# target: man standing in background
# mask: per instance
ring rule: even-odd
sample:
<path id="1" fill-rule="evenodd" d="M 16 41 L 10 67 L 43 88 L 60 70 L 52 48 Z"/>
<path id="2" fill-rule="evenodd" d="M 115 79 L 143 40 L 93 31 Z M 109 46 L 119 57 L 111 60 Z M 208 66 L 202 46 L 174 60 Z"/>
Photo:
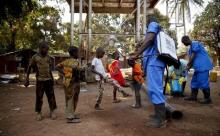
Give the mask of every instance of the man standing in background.
<path id="1" fill-rule="evenodd" d="M 204 47 L 200 42 L 196 41 L 191 41 L 189 37 L 187 36 L 183 36 L 182 39 L 182 43 L 186 46 L 190 46 L 188 54 L 189 56 L 189 61 L 187 65 L 187 70 L 191 70 L 190 69 L 192 66 L 195 71 L 192 78 L 191 83 L 191 96 L 185 99 L 185 100 L 192 101 L 197 101 L 198 90 L 201 89 L 202 89 L 204 96 L 204 100 L 199 102 L 202 104 L 209 104 L 212 102 L 210 96 L 209 76 L 209 71 L 214 68 L 207 52 Z"/>

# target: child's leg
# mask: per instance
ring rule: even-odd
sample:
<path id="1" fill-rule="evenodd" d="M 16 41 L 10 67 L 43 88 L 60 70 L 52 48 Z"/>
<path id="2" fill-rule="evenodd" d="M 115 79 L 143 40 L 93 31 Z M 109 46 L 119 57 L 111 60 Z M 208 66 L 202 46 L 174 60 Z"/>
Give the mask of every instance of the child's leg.
<path id="1" fill-rule="evenodd" d="M 67 123 L 80 123 L 81 122 L 80 119 L 75 117 L 74 110 L 74 102 L 75 104 L 74 100 L 74 96 L 73 95 L 71 96 L 67 96 L 67 102 L 66 111 L 66 115 Z M 68 89 L 69 92 L 70 88 L 71 88 L 71 91 L 73 91 L 73 87 L 71 87 Z"/>
<path id="2" fill-rule="evenodd" d="M 98 88 L 98 92 L 99 90 L 98 95 L 96 100 L 95 109 L 98 110 L 102 110 L 100 107 L 100 106 L 102 99 L 104 91 L 104 89 L 102 88 Z M 99 82 L 97 85 L 99 86 Z"/>
<path id="3" fill-rule="evenodd" d="M 141 101 L 140 90 L 142 85 L 134 81 L 131 83 L 131 84 L 133 91 L 134 89 L 135 95 L 135 104 L 132 105 L 133 108 L 137 108 L 141 107 Z"/>
<path id="4" fill-rule="evenodd" d="M 186 83 L 186 82 L 185 80 L 182 84 L 182 96 L 184 96 L 185 89 Z"/>
<path id="5" fill-rule="evenodd" d="M 37 81 L 36 86 L 36 99 L 35 110 L 37 113 L 41 113 L 41 110 L 43 102 L 44 88 L 44 84 L 43 86 L 44 82 L 45 81 Z"/>
<path id="6" fill-rule="evenodd" d="M 74 109 L 73 102 L 74 104 L 73 100 L 74 102 L 73 97 L 73 96 L 69 98 L 68 98 L 67 102 L 66 111 L 66 118 L 69 119 L 73 119 L 74 117 Z"/>
<path id="7" fill-rule="evenodd" d="M 113 100 L 117 100 L 117 88 L 115 87 L 113 87 Z"/>
<path id="8" fill-rule="evenodd" d="M 100 105 L 102 100 L 103 94 L 103 90 L 101 89 L 99 89 L 98 98 L 97 96 L 96 104 L 99 104 Z"/>
<path id="9" fill-rule="evenodd" d="M 66 104 L 66 109 L 65 111 L 66 115 L 67 123 L 80 123 L 80 121 L 78 118 L 77 120 L 74 113 L 76 106 L 75 99 L 75 95 L 77 95 L 76 93 L 80 94 L 78 93 L 80 92 L 76 92 L 80 90 L 79 88 L 80 88 L 78 84 L 78 87 L 75 83 L 74 85 L 72 84 L 67 87 L 64 87 L 65 92 Z M 78 101 L 78 98 L 77 99 Z"/>
<path id="10" fill-rule="evenodd" d="M 80 90 L 80 85 L 81 84 L 77 83 L 75 84 L 74 85 L 74 93 L 73 97 L 74 101 L 73 99 L 74 112 L 74 114 L 77 107 L 78 101 Z"/>
<path id="11" fill-rule="evenodd" d="M 136 104 L 137 107 L 140 107 L 141 106 L 141 102 L 140 89 L 136 89 L 138 90 L 135 90 Z"/>
<path id="12" fill-rule="evenodd" d="M 51 111 L 55 110 L 57 107 L 55 97 L 54 91 L 53 82 L 52 80 L 47 80 L 49 81 L 45 81 L 44 87 L 45 89 L 45 93 L 46 93 L 49 105 Z"/>
<path id="13" fill-rule="evenodd" d="M 66 107 L 65 111 L 66 117 L 67 119 L 71 119 L 74 118 L 73 103 L 73 97 L 72 93 L 73 89 L 73 85 L 69 85 L 68 87 L 64 87 L 65 95 L 66 103 Z"/>
<path id="14" fill-rule="evenodd" d="M 50 115 L 52 119 L 55 119 L 56 117 L 55 113 L 54 112 L 54 111 L 57 107 L 55 98 L 54 89 L 53 85 L 54 85 L 53 81 L 51 80 L 47 80 L 49 81 L 45 81 L 44 85 L 45 91 L 48 101 L 50 109 Z"/>
<path id="15" fill-rule="evenodd" d="M 117 92 L 118 88 L 117 87 L 113 87 L 113 103 L 118 103 L 122 101 L 118 99 L 117 98 Z"/>
<path id="16" fill-rule="evenodd" d="M 42 121 L 42 115 L 41 111 L 43 102 L 44 88 L 44 84 L 43 86 L 44 82 L 45 81 L 37 81 L 36 84 L 36 99 L 35 110 L 37 113 L 36 120 L 40 121 L 41 119 Z"/>
<path id="17" fill-rule="evenodd" d="M 109 83 L 112 85 L 114 85 L 112 86 L 118 88 L 115 90 L 118 90 L 118 92 L 122 93 L 123 97 L 126 97 L 131 96 L 131 95 L 125 92 L 123 88 L 124 87 L 121 87 L 117 80 L 111 79 L 110 78 Z"/>
<path id="18" fill-rule="evenodd" d="M 123 89 L 120 85 L 117 80 L 111 79 L 109 79 L 109 83 L 114 87 L 115 87 L 120 90 L 124 90 Z"/>

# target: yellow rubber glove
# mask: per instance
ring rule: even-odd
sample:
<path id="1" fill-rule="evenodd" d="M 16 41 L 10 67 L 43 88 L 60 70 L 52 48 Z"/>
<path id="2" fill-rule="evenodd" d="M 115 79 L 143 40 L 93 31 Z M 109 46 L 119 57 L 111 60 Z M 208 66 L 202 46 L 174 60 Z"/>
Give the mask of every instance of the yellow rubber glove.
<path id="1" fill-rule="evenodd" d="M 167 93 L 170 94 L 171 90 L 170 85 L 171 84 L 167 83 L 166 88 Z"/>
<path id="2" fill-rule="evenodd" d="M 185 81 L 186 81 L 185 77 L 181 77 L 179 80 L 179 84 L 181 84 Z"/>
<path id="3" fill-rule="evenodd" d="M 171 75 L 171 79 L 176 79 L 176 74 L 173 72 Z"/>

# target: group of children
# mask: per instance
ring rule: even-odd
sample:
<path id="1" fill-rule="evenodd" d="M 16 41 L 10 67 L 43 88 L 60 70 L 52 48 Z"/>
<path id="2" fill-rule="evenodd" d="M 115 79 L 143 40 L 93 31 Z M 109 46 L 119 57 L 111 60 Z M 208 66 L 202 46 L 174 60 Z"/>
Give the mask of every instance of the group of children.
<path id="1" fill-rule="evenodd" d="M 41 42 L 39 46 L 39 53 L 33 56 L 29 65 L 27 72 L 27 76 L 25 84 L 27 88 L 29 85 L 29 76 L 32 68 L 36 68 L 36 101 L 35 110 L 37 114 L 35 118 L 39 121 L 43 119 L 41 110 L 43 102 L 43 96 L 45 92 L 46 94 L 50 109 L 50 115 L 51 119 L 56 119 L 55 111 L 57 107 L 55 98 L 54 89 L 54 81 L 52 73 L 52 64 L 50 56 L 48 54 L 49 47 L 47 42 Z M 67 123 L 79 123 L 80 119 L 75 113 L 77 106 L 80 90 L 80 73 L 82 69 L 79 62 L 78 57 L 78 47 L 71 46 L 68 51 L 70 57 L 57 65 L 56 69 L 63 78 L 63 83 L 65 98 L 66 106 L 65 111 Z M 92 68 L 89 70 L 95 74 L 95 78 L 99 86 L 98 91 L 99 89 L 95 107 L 96 110 L 103 110 L 100 106 L 102 99 L 104 90 L 101 86 L 102 82 L 106 82 L 113 86 L 113 103 L 117 103 L 121 101 L 116 97 L 117 91 L 122 93 L 123 97 L 127 97 L 132 96 L 124 91 L 123 87 L 127 86 L 125 80 L 122 75 L 120 68 L 119 57 L 119 52 L 113 53 L 114 61 L 110 64 L 108 69 L 110 72 L 111 77 L 109 77 L 105 70 L 101 59 L 106 54 L 103 48 L 99 47 L 96 51 L 96 56 L 92 61 Z"/>
<path id="2" fill-rule="evenodd" d="M 207 53 L 204 48 L 199 42 L 195 41 L 191 41 L 188 36 L 183 36 L 182 41 L 186 46 L 190 45 L 189 54 L 190 59 L 188 63 L 180 58 L 179 61 L 179 65 L 174 67 L 170 67 L 170 76 L 172 80 L 176 80 L 181 81 L 182 95 L 186 84 L 187 73 L 192 66 L 195 70 L 191 83 L 191 96 L 186 98 L 185 100 L 196 101 L 197 99 L 198 89 L 202 89 L 204 94 L 204 100 L 200 103 L 207 104 L 211 103 L 209 81 L 209 72 L 212 68 L 212 65 Z M 31 70 L 34 66 L 36 69 L 36 101 L 35 110 L 37 114 L 35 118 L 39 121 L 43 119 L 41 110 L 43 102 L 43 96 L 45 92 L 46 94 L 50 109 L 50 115 L 51 119 L 56 119 L 55 111 L 57 107 L 54 92 L 54 81 L 52 73 L 52 65 L 50 56 L 48 55 L 49 45 L 45 42 L 41 42 L 39 48 L 39 53 L 35 54 L 31 59 L 30 64 L 27 71 L 27 76 L 25 84 L 27 88 L 29 85 L 29 77 Z M 70 46 L 69 53 L 70 57 L 57 65 L 56 68 L 59 72 L 64 78 L 64 83 L 63 81 L 64 89 L 66 106 L 65 111 L 67 123 L 79 123 L 80 119 L 75 113 L 77 106 L 80 90 L 80 73 L 82 69 L 79 62 L 78 57 L 78 48 Z M 117 103 L 121 101 L 116 97 L 117 92 L 122 93 L 123 97 L 127 97 L 132 96 L 125 92 L 123 87 L 128 86 L 122 74 L 119 59 L 120 54 L 117 50 L 113 54 L 113 61 L 107 68 L 110 74 L 110 78 L 108 75 L 104 67 L 101 59 L 105 55 L 105 51 L 102 47 L 98 47 L 96 51 L 96 55 L 92 61 L 92 68 L 89 70 L 95 74 L 95 78 L 99 86 L 97 99 L 94 108 L 97 110 L 102 110 L 101 105 L 104 89 L 101 85 L 104 81 L 108 83 L 113 87 L 113 103 Z M 159 65 L 163 65 L 157 62 L 158 67 L 153 65 L 157 64 L 152 62 L 152 63 L 148 68 L 153 68 L 152 71 L 147 70 L 146 76 L 150 76 L 148 80 L 148 94 L 155 106 L 155 114 L 151 118 L 156 121 L 151 122 L 151 126 L 158 127 L 164 126 L 165 120 L 165 115 L 163 106 L 162 97 L 156 96 L 157 90 L 149 90 L 152 88 L 157 89 L 155 85 L 158 81 L 154 80 L 153 78 L 157 79 L 159 78 L 155 72 L 155 68 L 159 70 Z M 131 105 L 134 108 L 139 108 L 142 106 L 141 102 L 140 91 L 143 83 L 145 82 L 141 64 L 136 61 L 137 57 L 131 57 L 128 59 L 128 63 L 132 68 L 132 82 L 130 86 L 134 90 L 135 94 L 135 104 Z M 146 61 L 142 63 L 145 65 Z M 146 63 L 149 65 L 150 61 Z M 136 54 L 131 54 L 133 56 Z M 144 71 L 146 68 L 144 66 Z"/>

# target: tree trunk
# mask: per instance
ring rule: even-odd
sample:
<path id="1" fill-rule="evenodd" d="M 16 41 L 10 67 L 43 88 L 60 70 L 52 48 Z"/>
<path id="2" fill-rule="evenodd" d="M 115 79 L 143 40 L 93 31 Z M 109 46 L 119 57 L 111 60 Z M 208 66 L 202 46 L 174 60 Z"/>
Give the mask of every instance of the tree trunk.
<path id="1" fill-rule="evenodd" d="M 220 65 L 220 47 L 218 47 L 217 52 L 218 64 L 219 67 Z"/>
<path id="2" fill-rule="evenodd" d="M 15 51 L 15 43 L 17 31 L 15 27 L 14 29 L 14 26 L 12 22 L 9 22 L 9 24 L 11 32 L 11 38 L 8 48 L 8 52 L 12 52 Z"/>

